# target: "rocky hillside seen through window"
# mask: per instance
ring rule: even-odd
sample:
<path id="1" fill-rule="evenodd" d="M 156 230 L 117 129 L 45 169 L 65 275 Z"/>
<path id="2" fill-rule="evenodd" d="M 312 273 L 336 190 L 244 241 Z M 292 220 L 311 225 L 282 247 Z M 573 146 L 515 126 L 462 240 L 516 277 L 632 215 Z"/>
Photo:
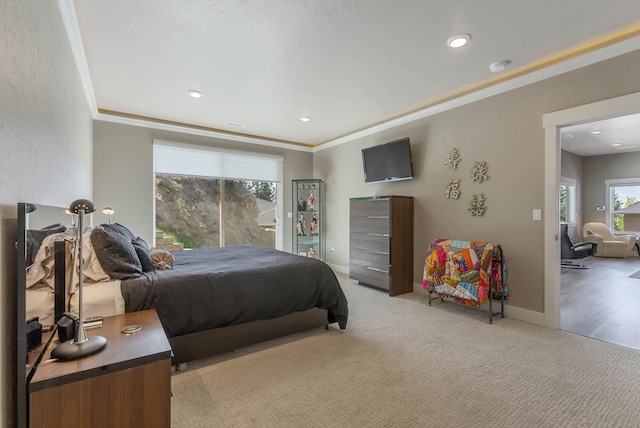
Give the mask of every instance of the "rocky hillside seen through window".
<path id="1" fill-rule="evenodd" d="M 156 175 L 156 228 L 165 234 L 173 237 L 175 241 L 183 243 L 185 247 L 194 249 L 220 247 L 220 192 L 222 179 L 182 176 Z M 259 201 L 254 193 L 273 197 L 275 193 L 265 192 L 265 184 L 256 186 L 255 182 L 224 180 L 225 191 L 223 204 L 224 230 L 224 246 L 241 245 L 258 245 L 275 247 L 275 220 L 271 222 L 262 220 L 259 226 L 258 219 L 265 206 L 274 206 L 268 212 L 275 212 L 275 201 Z"/>

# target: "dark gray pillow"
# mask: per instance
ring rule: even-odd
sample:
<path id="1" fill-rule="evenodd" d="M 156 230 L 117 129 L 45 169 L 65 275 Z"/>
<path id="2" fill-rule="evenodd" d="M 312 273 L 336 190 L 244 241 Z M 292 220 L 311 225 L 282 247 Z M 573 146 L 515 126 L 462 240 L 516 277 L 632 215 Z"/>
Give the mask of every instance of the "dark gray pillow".
<path id="1" fill-rule="evenodd" d="M 125 237 L 131 242 L 133 242 L 136 238 L 135 234 L 132 232 L 125 226 L 118 223 L 113 223 L 115 224 L 105 224 L 99 225 L 102 227 L 108 230 L 114 231 L 120 234 Z"/>
<path id="2" fill-rule="evenodd" d="M 143 272 L 155 271 L 152 257 L 148 245 L 144 239 L 140 237 L 135 237 L 137 238 L 133 241 L 133 245 L 138 256 L 140 260 Z"/>
<path id="3" fill-rule="evenodd" d="M 111 278 L 118 279 L 127 279 L 140 276 L 142 273 L 142 265 L 132 241 L 121 234 L 113 230 L 99 226 L 93 229 L 90 238 L 94 248 L 98 260 L 105 271 Z"/>

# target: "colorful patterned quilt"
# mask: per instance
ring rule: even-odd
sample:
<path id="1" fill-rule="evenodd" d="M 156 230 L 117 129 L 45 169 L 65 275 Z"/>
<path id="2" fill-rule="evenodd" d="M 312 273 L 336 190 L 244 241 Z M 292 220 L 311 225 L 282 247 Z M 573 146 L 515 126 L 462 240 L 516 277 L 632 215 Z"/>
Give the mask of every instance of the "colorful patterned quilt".
<path id="1" fill-rule="evenodd" d="M 467 306 L 478 307 L 482 304 L 488 302 L 490 285 L 493 285 L 493 292 L 506 294 L 506 271 L 502 262 L 503 255 L 490 243 L 484 242 L 435 239 L 431 243 L 426 256 L 423 277 L 423 288 L 444 297 L 451 297 L 458 303 Z"/>

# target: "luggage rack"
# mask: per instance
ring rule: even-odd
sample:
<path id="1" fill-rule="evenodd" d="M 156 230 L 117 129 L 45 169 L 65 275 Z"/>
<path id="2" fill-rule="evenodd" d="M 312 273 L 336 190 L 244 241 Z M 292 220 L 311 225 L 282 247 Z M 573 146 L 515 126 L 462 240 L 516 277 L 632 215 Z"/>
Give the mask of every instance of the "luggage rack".
<path id="1" fill-rule="evenodd" d="M 423 288 L 428 291 L 428 303 L 430 307 L 434 299 L 440 299 L 443 303 L 445 298 L 452 298 L 457 303 L 467 306 L 479 308 L 483 303 L 489 303 L 489 324 L 493 324 L 493 317 L 499 315 L 504 319 L 504 302 L 507 298 L 506 264 L 503 250 L 500 244 L 494 245 L 490 243 L 475 241 L 466 241 L 435 239 L 431 243 L 425 261 Z M 451 267 L 469 268 L 465 256 L 473 251 L 476 256 L 479 249 L 482 249 L 480 257 L 475 261 L 479 261 L 480 270 L 467 269 L 462 272 Z M 473 283 L 460 280 L 462 275 L 472 276 L 477 270 L 478 280 Z M 494 313 L 493 300 L 500 301 L 500 309 Z M 446 251 L 446 259 L 444 264 L 449 263 L 449 269 L 442 264 L 443 251 Z M 481 285 L 483 272 L 488 279 L 488 285 Z M 482 287 L 487 289 L 484 297 Z M 452 269 L 456 275 L 451 276 Z M 454 259 L 459 260 L 459 264 Z"/>

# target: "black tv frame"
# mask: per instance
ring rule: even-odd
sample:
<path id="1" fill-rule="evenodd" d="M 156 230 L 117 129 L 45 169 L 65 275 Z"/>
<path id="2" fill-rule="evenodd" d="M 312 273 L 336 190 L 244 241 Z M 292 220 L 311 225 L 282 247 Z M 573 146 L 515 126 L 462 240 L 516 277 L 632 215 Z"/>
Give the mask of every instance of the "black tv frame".
<path id="1" fill-rule="evenodd" d="M 410 180 L 414 178 L 412 160 L 410 141 L 409 137 L 405 137 L 400 139 L 399 139 L 382 144 L 369 147 L 362 149 L 362 161 L 365 184 L 385 183 L 390 182 Z M 367 159 L 366 157 L 367 153 L 376 152 L 389 152 L 397 150 L 391 147 L 402 145 L 407 144 L 409 151 L 409 157 L 403 161 L 408 162 L 408 166 L 411 174 L 407 176 L 395 176 L 392 174 L 387 174 L 383 177 L 370 178 L 367 173 L 367 166 L 371 167 L 371 165 L 367 165 Z"/>

